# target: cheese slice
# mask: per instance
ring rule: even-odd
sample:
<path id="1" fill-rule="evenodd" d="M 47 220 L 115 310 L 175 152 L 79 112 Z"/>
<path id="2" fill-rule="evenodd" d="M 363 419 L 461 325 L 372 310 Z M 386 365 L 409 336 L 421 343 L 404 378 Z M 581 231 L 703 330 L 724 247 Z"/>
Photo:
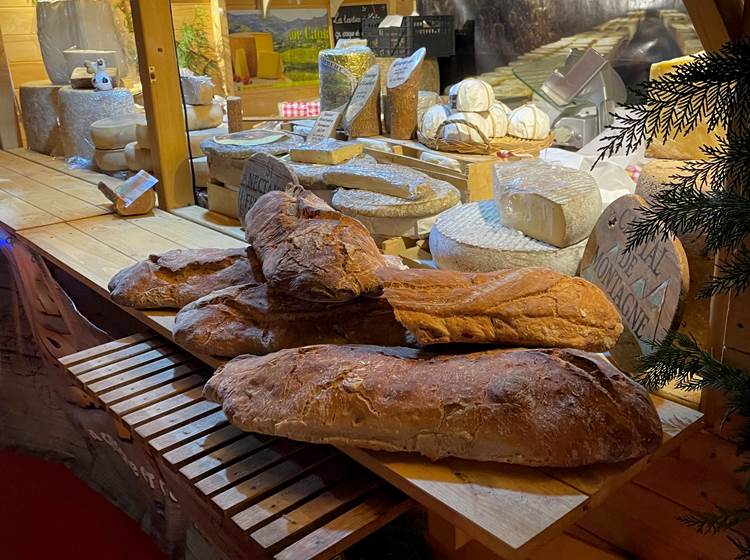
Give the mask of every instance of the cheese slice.
<path id="1" fill-rule="evenodd" d="M 431 192 L 430 185 L 431 179 L 426 175 L 407 167 L 398 165 L 371 165 L 358 163 L 347 164 L 347 165 L 334 167 L 324 174 L 324 180 L 330 185 L 354 189 L 366 190 L 399 198 L 414 200 L 424 197 Z"/>
<path id="2" fill-rule="evenodd" d="M 94 162 L 99 169 L 106 172 L 127 171 L 128 167 L 125 155 L 125 149 L 102 150 L 97 148 L 94 152 Z"/>
<path id="3" fill-rule="evenodd" d="M 91 138 L 94 145 L 97 149 L 104 150 L 110 150 L 124 148 L 127 144 L 136 140 L 136 123 L 144 116 L 137 114 L 125 114 L 101 119 L 91 124 L 90 131 Z"/>
<path id="4" fill-rule="evenodd" d="M 224 113 L 221 104 L 212 104 L 208 105 L 185 105 L 185 109 L 187 117 L 188 130 L 202 130 L 217 127 L 222 123 Z"/>
<path id="5" fill-rule="evenodd" d="M 494 189 L 498 210 L 506 226 L 520 231 L 530 237 L 558 247 L 565 247 L 575 244 L 588 237 L 602 212 L 601 193 L 593 176 L 587 172 L 536 161 L 520 161 L 495 166 Z"/>
<path id="6" fill-rule="evenodd" d="M 692 131 L 684 136 L 680 132 L 677 137 L 663 142 L 657 140 L 651 143 L 646 150 L 646 157 L 679 160 L 705 159 L 709 157 L 701 150 L 701 146 L 718 147 L 718 138 L 726 134 L 724 130 L 720 128 L 709 133 L 706 121 L 700 121 Z M 693 60 L 692 56 L 684 56 L 678 58 L 652 64 L 650 71 L 650 79 L 657 79 L 671 72 L 676 68 L 682 65 L 687 64 Z"/>
<path id="7" fill-rule="evenodd" d="M 356 217 L 364 216 L 397 218 L 408 217 L 412 218 L 434 215 L 444 211 L 454 206 L 460 202 L 460 193 L 456 187 L 444 181 L 434 179 L 430 179 L 428 184 L 430 191 L 418 200 L 411 200 L 358 189 L 338 189 L 333 197 L 333 206 L 338 210 Z"/>
<path id="8" fill-rule="evenodd" d="M 419 160 L 438 165 L 457 171 L 462 172 L 461 165 L 459 161 L 453 158 L 430 152 L 421 152 Z"/>
<path id="9" fill-rule="evenodd" d="M 148 171 L 152 171 L 152 166 L 150 150 L 139 147 L 138 142 L 132 142 L 125 147 L 124 150 L 128 169 L 132 171 L 138 171 L 143 170 Z"/>
<path id="10" fill-rule="evenodd" d="M 292 161 L 302 163 L 313 163 L 331 165 L 336 165 L 349 160 L 363 153 L 363 144 L 341 141 L 330 138 L 311 145 L 306 144 L 290 149 L 290 157 Z"/>
<path id="11" fill-rule="evenodd" d="M 518 231 L 505 227 L 502 223 L 494 201 L 481 201 L 459 205 L 441 214 L 437 219 L 430 233 L 429 240 L 430 251 L 437 266 L 442 269 L 470 272 L 485 272 L 522 267 L 542 267 L 571 275 L 576 273 L 586 245 L 586 240 L 563 249 L 529 238 Z"/>

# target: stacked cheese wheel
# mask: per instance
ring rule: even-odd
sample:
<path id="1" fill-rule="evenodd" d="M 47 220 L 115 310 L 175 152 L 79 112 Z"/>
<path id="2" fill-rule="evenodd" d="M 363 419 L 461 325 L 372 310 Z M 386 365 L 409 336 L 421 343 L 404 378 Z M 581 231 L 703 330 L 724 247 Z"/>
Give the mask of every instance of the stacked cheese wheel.
<path id="1" fill-rule="evenodd" d="M 193 165 L 196 172 L 196 184 L 203 187 L 207 182 L 207 169 L 201 144 L 205 140 L 228 133 L 227 125 L 222 124 L 224 113 L 221 103 L 214 103 L 214 86 L 212 80 L 206 76 L 182 75 L 181 81 L 188 133 L 188 138 Z M 148 124 L 144 120 L 136 126 L 136 142 L 128 148 L 129 162 L 132 170 L 146 169 L 150 171 L 151 161 L 150 153 L 151 143 Z"/>
<path id="2" fill-rule="evenodd" d="M 508 135 L 531 140 L 542 140 L 548 136 L 550 129 L 549 117 L 535 105 L 529 103 L 512 111 L 502 103 L 496 100 L 492 85 L 486 81 L 476 78 L 469 78 L 449 88 L 449 103 L 445 105 L 433 105 L 424 112 L 421 119 L 419 130 L 424 137 L 432 140 L 440 138 L 447 141 L 483 144 L 487 140 L 504 137 Z"/>
<path id="3" fill-rule="evenodd" d="M 146 120 L 145 113 L 132 113 L 101 119 L 92 123 L 90 127 L 90 136 L 95 148 L 93 158 L 96 165 L 102 171 L 112 173 L 130 169 L 128 156 L 129 152 L 136 143 L 136 128 L 140 123 L 145 124 Z"/>
<path id="4" fill-rule="evenodd" d="M 430 250 L 438 267 L 452 270 L 486 272 L 522 266 L 539 266 L 567 274 L 575 274 L 590 234 L 602 211 L 601 195 L 595 180 L 589 173 L 536 161 L 520 161 L 495 166 L 495 200 L 466 204 L 443 214 L 430 232 Z"/>

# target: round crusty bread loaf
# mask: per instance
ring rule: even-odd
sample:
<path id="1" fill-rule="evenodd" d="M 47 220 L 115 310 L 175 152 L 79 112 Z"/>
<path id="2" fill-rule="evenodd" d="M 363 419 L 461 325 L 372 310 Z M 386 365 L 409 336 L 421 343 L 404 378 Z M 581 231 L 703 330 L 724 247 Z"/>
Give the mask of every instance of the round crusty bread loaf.
<path id="1" fill-rule="evenodd" d="M 362 447 L 376 450 L 417 452 L 434 460 L 451 456 L 467 459 L 533 466 L 568 467 L 617 462 L 640 457 L 656 450 L 662 439 L 661 423 L 646 391 L 598 355 L 574 350 L 495 350 L 459 355 L 431 355 L 407 348 L 323 345 L 283 350 L 263 357 L 241 356 L 220 367 L 204 388 L 206 399 L 221 403 L 229 421 L 243 430 L 311 442 Z"/>

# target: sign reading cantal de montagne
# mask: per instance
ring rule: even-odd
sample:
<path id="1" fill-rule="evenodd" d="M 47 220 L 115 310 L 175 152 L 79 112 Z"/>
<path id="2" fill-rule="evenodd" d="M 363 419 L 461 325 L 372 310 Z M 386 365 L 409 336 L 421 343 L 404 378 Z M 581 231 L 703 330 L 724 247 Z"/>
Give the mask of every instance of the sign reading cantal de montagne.
<path id="1" fill-rule="evenodd" d="M 603 213 L 590 236 L 581 264 L 581 276 L 603 289 L 620 312 L 625 329 L 618 345 L 611 353 L 612 360 L 622 369 L 632 372 L 637 358 L 652 351 L 652 342 L 660 339 L 678 322 L 682 304 L 688 292 L 689 286 L 688 266 L 684 250 L 678 239 L 670 238 L 665 240 L 660 236 L 626 252 L 629 224 L 639 216 L 639 209 L 648 204 L 640 196 L 628 195 L 615 200 Z"/>
<path id="2" fill-rule="evenodd" d="M 294 191 L 295 187 L 299 188 L 299 182 L 297 176 L 291 168 L 276 157 L 263 153 L 254 153 L 246 162 L 243 170 L 238 197 L 238 213 L 240 221 L 244 227 L 247 212 L 261 196 L 271 191 L 283 191 L 287 190 Z"/>

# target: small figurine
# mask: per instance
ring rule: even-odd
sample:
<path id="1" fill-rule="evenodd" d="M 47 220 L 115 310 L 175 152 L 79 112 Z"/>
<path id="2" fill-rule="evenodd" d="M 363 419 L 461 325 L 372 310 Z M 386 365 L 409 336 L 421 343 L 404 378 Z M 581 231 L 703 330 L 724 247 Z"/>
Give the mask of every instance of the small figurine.
<path id="1" fill-rule="evenodd" d="M 101 58 L 98 58 L 94 64 L 89 61 L 84 62 L 89 73 L 95 75 L 91 78 L 91 82 L 95 89 L 99 91 L 107 91 L 113 89 L 112 81 L 108 73 L 105 61 Z"/>

